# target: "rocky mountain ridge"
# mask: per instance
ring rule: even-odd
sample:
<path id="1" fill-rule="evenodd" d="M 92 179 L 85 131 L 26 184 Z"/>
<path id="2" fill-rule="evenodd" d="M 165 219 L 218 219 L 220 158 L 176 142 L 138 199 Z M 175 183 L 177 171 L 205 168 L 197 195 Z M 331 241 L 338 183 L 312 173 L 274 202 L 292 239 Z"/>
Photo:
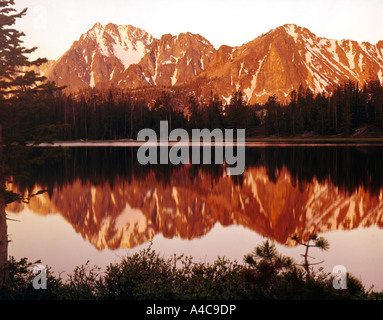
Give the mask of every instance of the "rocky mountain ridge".
<path id="1" fill-rule="evenodd" d="M 75 41 L 69 50 L 46 71 L 48 79 L 60 85 L 67 85 L 67 91 L 72 92 L 81 89 L 115 87 L 125 89 L 135 89 L 149 87 L 196 86 L 204 93 L 208 94 L 212 91 L 228 102 L 233 92 L 241 90 L 249 103 L 265 102 L 269 96 L 275 94 L 282 101 L 288 101 L 291 91 L 301 86 L 310 88 L 314 93 L 329 91 L 337 85 L 349 80 L 357 82 L 362 85 L 371 80 L 378 80 L 383 84 L 383 40 L 374 45 L 367 42 L 358 43 L 352 40 L 336 40 L 319 37 L 305 28 L 292 24 L 287 24 L 274 29 L 241 46 L 231 47 L 224 45 L 217 49 L 206 39 L 200 35 L 187 32 L 175 36 L 167 34 L 157 39 L 144 30 L 131 26 L 118 26 L 111 23 L 105 26 L 97 23 L 77 41 Z"/>

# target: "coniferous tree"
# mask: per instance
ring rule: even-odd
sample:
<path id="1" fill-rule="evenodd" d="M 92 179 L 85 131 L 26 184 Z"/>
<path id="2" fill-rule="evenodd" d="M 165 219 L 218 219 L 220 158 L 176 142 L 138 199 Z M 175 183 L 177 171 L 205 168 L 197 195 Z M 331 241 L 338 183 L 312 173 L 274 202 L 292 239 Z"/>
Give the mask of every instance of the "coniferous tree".
<path id="1" fill-rule="evenodd" d="M 341 124 L 342 132 L 347 136 L 349 136 L 351 132 L 352 120 L 352 116 L 351 101 L 353 93 L 353 84 L 351 81 L 344 85 L 344 86 L 342 94 L 341 115 Z"/>
<path id="2" fill-rule="evenodd" d="M 265 118 L 265 134 L 268 136 L 276 134 L 278 136 L 280 136 L 281 113 L 280 105 L 278 100 L 276 96 L 274 95 L 269 97 L 267 102 L 266 104 L 266 108 L 267 112 Z"/>
<path id="3" fill-rule="evenodd" d="M 372 109 L 372 116 L 374 119 L 374 124 L 381 129 L 383 129 L 383 88 L 381 85 L 379 80 L 373 80 L 375 81 L 370 81 L 368 85 L 369 89 L 370 96 L 369 100 L 370 104 L 370 108 Z"/>
<path id="4" fill-rule="evenodd" d="M 241 91 L 235 91 L 233 94 L 227 109 L 226 118 L 226 124 L 227 128 L 233 129 L 237 129 L 242 128 L 248 130 L 249 128 L 249 109 L 245 102 L 244 97 Z"/>
<path id="5" fill-rule="evenodd" d="M 19 171 L 27 167 L 27 158 L 29 154 L 27 143 L 39 143 L 46 140 L 50 140 L 59 128 L 48 123 L 43 111 L 47 106 L 46 102 L 50 101 L 58 88 L 53 84 L 45 81 L 46 79 L 31 71 L 33 66 L 39 66 L 47 60 L 42 58 L 30 62 L 27 55 L 34 52 L 36 48 L 28 49 L 22 46 L 22 38 L 24 34 L 13 28 L 15 21 L 26 14 L 27 8 L 18 13 L 14 7 L 14 0 L 0 0 L 0 286 L 7 284 L 9 280 L 9 274 L 7 262 L 7 251 L 8 241 L 5 206 L 11 202 L 28 200 L 32 195 L 25 197 L 7 190 L 6 185 L 6 179 L 23 173 Z"/>
<path id="6" fill-rule="evenodd" d="M 193 128 L 194 129 L 199 129 L 202 122 L 201 119 L 201 111 L 194 95 L 191 95 L 189 99 L 188 104 L 188 108 L 190 116 L 189 119 L 188 123 L 189 123 L 188 129 L 189 133 L 191 133 Z"/>
<path id="7" fill-rule="evenodd" d="M 306 92 L 303 86 L 301 84 L 298 90 L 297 107 L 295 111 L 295 116 L 294 114 L 295 122 L 295 134 L 299 134 L 303 133 L 304 129 L 304 110 L 305 110 L 307 106 L 306 97 Z"/>
<path id="8" fill-rule="evenodd" d="M 316 96 L 314 104 L 314 109 L 317 113 L 317 117 L 315 123 L 315 131 L 317 134 L 324 135 L 326 131 L 326 116 L 327 112 L 328 98 L 325 93 L 321 93 Z"/>
<path id="9" fill-rule="evenodd" d="M 311 257 L 308 255 L 310 247 L 311 248 L 317 248 L 323 251 L 327 251 L 329 248 L 329 243 L 326 239 L 322 237 L 318 237 L 318 236 L 314 234 L 309 237 L 308 241 L 303 241 L 296 235 L 292 236 L 292 239 L 298 243 L 299 244 L 305 247 L 305 253 L 302 255 L 304 259 L 303 263 L 300 265 L 305 269 L 306 273 L 306 279 L 309 280 L 311 279 L 311 275 L 312 271 L 311 266 L 323 263 L 323 261 L 319 262 L 313 263 L 308 260 Z"/>
<path id="10" fill-rule="evenodd" d="M 215 95 L 211 94 L 210 100 L 208 105 L 206 107 L 206 117 L 207 123 L 205 127 L 211 130 L 218 128 L 222 129 L 223 127 L 222 107 L 222 103 L 219 99 L 217 95 Z"/>
<path id="11" fill-rule="evenodd" d="M 286 121 L 288 125 L 288 128 L 286 128 L 286 131 L 291 134 L 294 135 L 296 134 L 296 116 L 298 105 L 298 95 L 296 90 L 293 90 L 290 94 L 290 103 L 287 111 L 286 112 Z"/>
<path id="12" fill-rule="evenodd" d="M 304 130 L 307 131 L 313 131 L 314 115 L 315 111 L 313 106 L 314 102 L 314 95 L 311 90 L 307 87 L 305 94 L 305 103 L 303 111 L 303 122 Z"/>

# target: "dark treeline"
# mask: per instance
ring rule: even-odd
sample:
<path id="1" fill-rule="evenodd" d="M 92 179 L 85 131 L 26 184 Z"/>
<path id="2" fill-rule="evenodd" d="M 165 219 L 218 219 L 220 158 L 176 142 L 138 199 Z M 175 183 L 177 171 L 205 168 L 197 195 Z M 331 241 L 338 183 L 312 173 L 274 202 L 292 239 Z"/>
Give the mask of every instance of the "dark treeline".
<path id="1" fill-rule="evenodd" d="M 364 85 L 363 88 L 359 88 L 359 84 L 350 81 L 346 83 L 338 86 L 331 95 L 325 93 L 321 93 L 315 96 L 309 89 L 305 90 L 302 86 L 297 90 L 293 90 L 290 95 L 290 103 L 286 106 L 281 105 L 274 97 L 270 97 L 266 105 L 267 113 L 265 117 L 265 135 L 289 136 L 293 136 L 308 132 L 320 135 L 337 135 L 341 134 L 348 136 L 363 126 L 370 125 L 374 126 L 379 129 L 383 129 L 383 88 L 379 81 L 371 81 Z"/>
<path id="2" fill-rule="evenodd" d="M 383 87 L 379 81 L 371 81 L 360 88 L 358 83 L 350 81 L 337 87 L 331 94 L 323 93 L 315 95 L 308 89 L 300 88 L 291 92 L 289 103 L 283 104 L 274 96 L 270 96 L 265 104 L 248 105 L 242 92 L 233 92 L 230 102 L 226 105 L 213 92 L 210 97 L 197 96 L 186 88 L 145 89 L 125 92 L 119 89 L 82 91 L 76 95 L 60 95 L 45 103 L 45 109 L 38 112 L 40 124 L 61 124 L 66 128 L 57 135 L 58 140 L 77 140 L 81 139 L 100 140 L 135 139 L 139 131 L 144 128 L 152 128 L 158 132 L 160 120 L 169 121 L 169 129 L 184 128 L 190 133 L 193 128 L 223 129 L 228 128 L 244 128 L 248 137 L 261 136 L 294 137 L 307 133 L 320 136 L 339 135 L 349 136 L 362 127 L 373 126 L 379 131 L 383 128 Z"/>
<path id="3" fill-rule="evenodd" d="M 260 122 L 256 115 L 255 107 L 247 107 L 241 94 L 237 92 L 233 95 L 229 108 L 225 109 L 222 102 L 213 94 L 207 99 L 195 96 L 188 89 L 146 89 L 127 92 L 111 89 L 107 91 L 94 90 L 84 91 L 76 95 L 62 95 L 56 98 L 53 102 L 48 104 L 44 116 L 46 123 L 59 123 L 67 126 L 56 138 L 63 140 L 77 140 L 81 139 L 100 140 L 135 139 L 140 129 L 151 128 L 159 133 L 160 121 L 168 121 L 170 130 L 177 128 L 183 128 L 190 132 L 195 128 L 201 129 L 206 128 L 212 129 L 219 128 L 243 128 L 250 129 L 256 127 Z"/>

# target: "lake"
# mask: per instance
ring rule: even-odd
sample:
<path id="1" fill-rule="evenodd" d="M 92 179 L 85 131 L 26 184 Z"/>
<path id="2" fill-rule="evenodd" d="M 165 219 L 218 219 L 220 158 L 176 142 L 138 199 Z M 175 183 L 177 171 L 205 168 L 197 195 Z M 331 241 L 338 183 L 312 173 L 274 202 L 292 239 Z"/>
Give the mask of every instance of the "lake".
<path id="1" fill-rule="evenodd" d="M 52 160 L 43 165 L 35 164 L 25 179 L 16 179 L 12 185 L 13 190 L 33 193 L 44 188 L 47 192 L 31 199 L 29 204 L 14 203 L 8 207 L 9 254 L 17 258 L 28 257 L 29 261 L 40 259 L 56 273 L 70 274 L 75 267 L 87 263 L 104 268 L 110 263 L 119 261 L 122 256 L 129 255 L 151 245 L 165 258 L 177 253 L 192 256 L 195 262 L 212 262 L 219 256 L 242 262 L 244 256 L 267 239 L 275 243 L 279 252 L 301 262 L 304 248 L 295 244 L 291 238 L 295 233 L 303 240 L 314 234 L 325 237 L 331 245 L 327 253 L 315 248 L 309 251 L 315 262 L 324 262 L 314 268 L 322 267 L 330 274 L 335 265 L 344 265 L 348 271 L 361 280 L 367 289 L 373 284 L 375 290 L 383 290 L 383 147 L 379 145 L 331 145 L 249 144 L 246 148 L 246 170 L 241 176 L 228 176 L 224 165 L 140 165 L 136 158 L 137 147 L 131 144 L 120 144 L 81 144 L 67 148 L 67 157 Z M 36 148 L 33 152 L 42 153 L 47 148 Z"/>

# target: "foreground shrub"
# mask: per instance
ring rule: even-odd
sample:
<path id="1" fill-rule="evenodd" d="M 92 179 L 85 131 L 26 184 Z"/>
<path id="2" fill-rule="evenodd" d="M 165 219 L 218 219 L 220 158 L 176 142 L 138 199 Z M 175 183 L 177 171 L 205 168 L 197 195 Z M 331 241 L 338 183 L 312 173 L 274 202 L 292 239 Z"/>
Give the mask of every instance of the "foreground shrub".
<path id="1" fill-rule="evenodd" d="M 252 252 L 244 257 L 244 263 L 240 264 L 221 257 L 213 263 L 195 263 L 191 257 L 175 255 L 167 259 L 163 258 L 149 246 L 131 256 L 123 257 L 119 263 L 110 264 L 103 273 L 100 268 L 96 266 L 91 267 L 88 262 L 84 265 L 76 267 L 66 281 L 56 275 L 48 268 L 47 290 L 35 290 L 31 284 L 35 275 L 32 269 L 33 264 L 24 258 L 17 262 L 12 256 L 9 262 L 10 272 L 10 281 L 8 285 L 0 288 L 0 299 L 39 299 L 94 300 L 179 300 L 198 300 L 275 299 L 368 299 L 379 300 L 383 299 L 383 293 L 367 291 L 359 280 L 349 274 L 347 280 L 347 289 L 335 290 L 332 285 L 333 278 L 331 274 L 324 273 L 322 267 L 316 271 L 306 265 L 297 264 L 293 259 L 280 255 L 274 245 L 266 241 Z"/>

